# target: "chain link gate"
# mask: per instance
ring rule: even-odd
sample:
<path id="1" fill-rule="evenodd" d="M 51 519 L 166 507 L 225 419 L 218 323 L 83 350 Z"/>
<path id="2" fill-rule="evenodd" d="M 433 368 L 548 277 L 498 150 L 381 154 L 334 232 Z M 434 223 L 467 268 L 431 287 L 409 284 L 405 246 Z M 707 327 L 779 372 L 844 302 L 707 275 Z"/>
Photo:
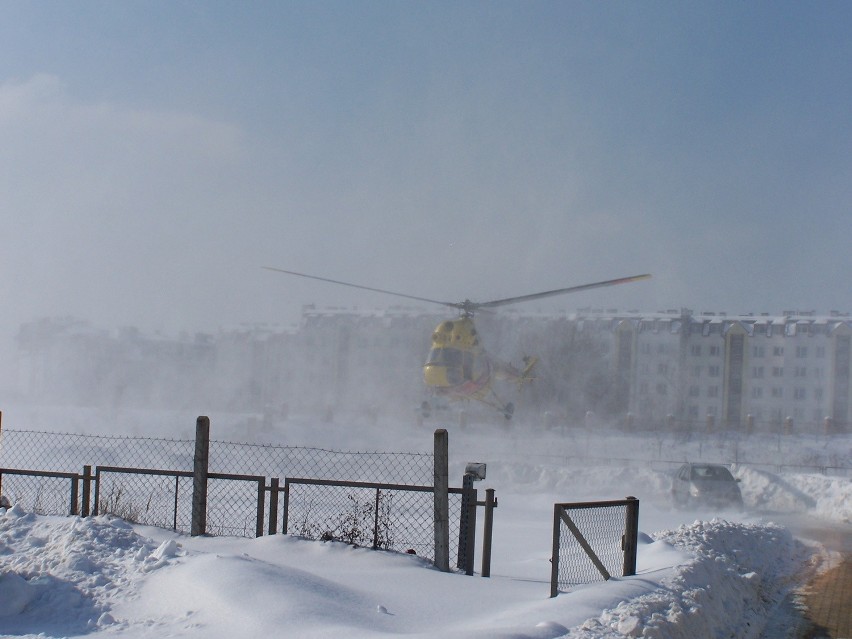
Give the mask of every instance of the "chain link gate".
<path id="1" fill-rule="evenodd" d="M 62 514 L 77 515 L 79 511 L 79 487 L 82 476 L 76 473 L 57 472 L 6 468 L 0 468 L 0 494 L 8 497 L 11 503 L 20 504 L 28 511 L 39 514 Z"/>
<path id="2" fill-rule="evenodd" d="M 561 588 L 602 579 L 607 581 L 614 573 L 623 576 L 636 575 L 639 500 L 634 497 L 629 497 L 623 500 L 554 504 L 552 565 L 551 572 L 551 597 L 555 597 Z"/>

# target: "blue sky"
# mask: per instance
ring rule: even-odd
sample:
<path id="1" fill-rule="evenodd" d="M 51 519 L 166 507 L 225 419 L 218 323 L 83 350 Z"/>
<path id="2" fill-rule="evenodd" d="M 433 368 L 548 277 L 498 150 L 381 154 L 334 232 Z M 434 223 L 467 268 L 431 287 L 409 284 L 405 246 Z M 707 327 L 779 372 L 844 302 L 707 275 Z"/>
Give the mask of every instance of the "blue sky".
<path id="1" fill-rule="evenodd" d="M 490 300 L 650 271 L 652 281 L 552 300 L 555 308 L 594 306 L 652 311 L 671 308 L 760 313 L 791 309 L 852 311 L 847 273 L 852 269 L 852 141 L 851 4 L 843 2 L 94 2 L 0 2 L 0 293 L 7 302 L 0 334 L 12 334 L 21 322 L 45 316 L 74 315 L 107 327 L 127 325 L 166 330 L 213 330 L 242 322 L 291 322 L 302 304 L 384 306 L 395 300 L 261 271 L 270 265 L 432 298 Z"/>

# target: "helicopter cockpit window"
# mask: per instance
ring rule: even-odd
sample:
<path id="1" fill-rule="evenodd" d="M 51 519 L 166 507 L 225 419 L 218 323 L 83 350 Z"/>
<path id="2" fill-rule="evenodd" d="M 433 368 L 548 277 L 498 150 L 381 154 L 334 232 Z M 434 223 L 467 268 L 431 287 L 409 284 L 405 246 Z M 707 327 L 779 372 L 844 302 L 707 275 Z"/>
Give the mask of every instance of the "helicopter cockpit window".
<path id="1" fill-rule="evenodd" d="M 461 350 L 453 348 L 435 348 L 430 351 L 426 365 L 441 366 L 445 368 L 447 382 L 453 385 L 462 383 L 465 379 L 462 370 L 464 358 L 464 354 Z"/>
<path id="2" fill-rule="evenodd" d="M 432 365 L 453 366 L 458 367 L 462 366 L 463 354 L 461 350 L 453 348 L 436 348 L 431 350 L 428 357 L 427 364 Z"/>

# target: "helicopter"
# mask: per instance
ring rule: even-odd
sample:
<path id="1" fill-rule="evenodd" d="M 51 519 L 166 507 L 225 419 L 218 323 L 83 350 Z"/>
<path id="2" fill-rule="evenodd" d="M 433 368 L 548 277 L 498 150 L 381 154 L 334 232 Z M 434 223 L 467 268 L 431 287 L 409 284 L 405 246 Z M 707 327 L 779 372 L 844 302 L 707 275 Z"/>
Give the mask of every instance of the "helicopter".
<path id="1" fill-rule="evenodd" d="M 496 409 L 508 421 L 514 415 L 514 403 L 502 401 L 493 388 L 494 381 L 498 379 L 509 380 L 521 388 L 534 379 L 533 370 L 539 358 L 526 355 L 520 368 L 498 359 L 486 351 L 481 342 L 473 320 L 475 313 L 481 310 L 488 312 L 494 308 L 554 296 L 638 281 L 650 278 L 651 274 L 643 274 L 485 302 L 473 302 L 467 298 L 461 302 L 447 302 L 271 267 L 264 265 L 264 269 L 290 275 L 454 308 L 460 312 L 457 318 L 444 320 L 434 330 L 431 337 L 431 347 L 423 367 L 424 382 L 435 396 L 452 400 L 475 400 Z M 423 417 L 428 417 L 431 409 L 429 402 L 424 401 L 421 407 Z"/>

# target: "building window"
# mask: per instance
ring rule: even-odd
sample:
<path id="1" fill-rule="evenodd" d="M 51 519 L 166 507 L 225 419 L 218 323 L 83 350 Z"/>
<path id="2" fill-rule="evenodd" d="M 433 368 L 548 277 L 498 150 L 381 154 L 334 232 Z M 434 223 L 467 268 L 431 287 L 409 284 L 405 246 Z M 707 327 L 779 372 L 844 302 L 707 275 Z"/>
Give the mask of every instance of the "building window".
<path id="1" fill-rule="evenodd" d="M 820 387 L 819 387 L 814 390 L 814 398 L 819 401 L 823 400 L 824 394 L 824 389 Z"/>
<path id="2" fill-rule="evenodd" d="M 700 356 L 701 354 L 702 349 L 700 344 L 693 344 L 692 346 L 691 344 L 690 352 L 692 356 Z"/>
<path id="3" fill-rule="evenodd" d="M 777 346 L 773 347 L 773 356 L 777 356 L 776 357 L 785 355 L 784 354 L 784 347 L 782 346 Z"/>
<path id="4" fill-rule="evenodd" d="M 824 358 L 826 354 L 826 350 L 825 346 L 817 346 L 816 349 L 816 357 L 819 358 Z"/>
<path id="5" fill-rule="evenodd" d="M 799 387 L 794 389 L 794 399 L 797 400 L 805 400 L 806 398 L 806 389 L 804 388 Z"/>
<path id="6" fill-rule="evenodd" d="M 779 378 L 784 376 L 784 368 L 779 366 L 775 366 L 777 367 L 773 367 L 773 377 Z"/>
<path id="7" fill-rule="evenodd" d="M 702 366 L 694 366 L 693 368 L 692 375 L 695 378 L 701 377 L 700 376 Z"/>
<path id="8" fill-rule="evenodd" d="M 689 388 L 689 396 L 692 397 L 698 397 L 700 394 L 700 390 L 698 385 L 691 385 Z"/>
<path id="9" fill-rule="evenodd" d="M 751 397 L 755 399 L 760 399 L 763 395 L 763 388 L 761 387 L 753 387 L 751 393 Z"/>
<path id="10" fill-rule="evenodd" d="M 753 356 L 756 357 L 764 357 L 765 355 L 765 347 L 763 346 L 754 346 L 753 349 Z"/>
<path id="11" fill-rule="evenodd" d="M 712 377 L 718 377 L 720 374 L 720 367 L 717 365 L 710 365 L 712 366 L 708 366 L 708 375 Z"/>
<path id="12" fill-rule="evenodd" d="M 772 397 L 775 398 L 779 398 L 783 397 L 783 388 L 779 387 L 773 387 L 772 390 Z"/>
<path id="13" fill-rule="evenodd" d="M 719 395 L 719 387 L 717 386 L 710 386 L 707 390 L 707 396 L 711 398 L 717 398 Z"/>
<path id="14" fill-rule="evenodd" d="M 796 366 L 794 370 L 794 376 L 798 378 L 802 378 L 806 377 L 806 367 L 802 366 Z"/>
<path id="15" fill-rule="evenodd" d="M 709 352 L 710 356 L 719 356 L 721 351 L 720 346 L 716 345 L 711 345 L 709 348 Z"/>
<path id="16" fill-rule="evenodd" d="M 696 405 L 690 405 L 688 409 L 688 415 L 690 419 L 697 419 L 699 415 L 698 406 Z"/>
<path id="17" fill-rule="evenodd" d="M 657 370 L 658 374 L 663 375 L 667 375 L 668 373 L 669 367 L 667 363 L 659 363 L 658 366 Z"/>
<path id="18" fill-rule="evenodd" d="M 759 379 L 764 377 L 764 369 L 763 365 L 758 367 L 752 367 L 752 378 Z"/>
<path id="19" fill-rule="evenodd" d="M 803 358 L 807 357 L 807 346 L 797 346 L 796 349 L 796 357 L 799 358 Z"/>

